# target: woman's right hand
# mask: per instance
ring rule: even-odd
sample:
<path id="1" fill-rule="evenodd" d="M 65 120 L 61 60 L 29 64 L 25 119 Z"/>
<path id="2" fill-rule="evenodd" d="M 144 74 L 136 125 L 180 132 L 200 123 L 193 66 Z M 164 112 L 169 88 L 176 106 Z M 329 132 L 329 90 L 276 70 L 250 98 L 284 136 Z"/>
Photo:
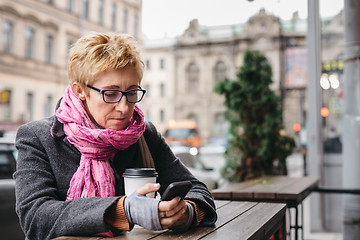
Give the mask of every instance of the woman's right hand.
<path id="1" fill-rule="evenodd" d="M 177 227 L 184 225 L 187 221 L 189 216 L 188 209 L 185 201 L 181 201 L 180 197 L 176 197 L 169 201 L 160 201 L 158 208 L 159 219 L 162 229 L 165 229 Z M 158 191 L 161 185 L 157 183 L 155 184 L 151 184 L 149 183 L 138 189 L 137 193 L 145 196 L 146 194 Z"/>
<path id="2" fill-rule="evenodd" d="M 189 216 L 187 206 L 185 201 L 181 201 L 180 197 L 176 197 L 169 201 L 160 201 L 158 208 L 159 219 L 162 229 L 166 229 L 174 227 L 178 227 L 184 225 L 187 221 Z M 158 191 L 160 188 L 160 183 L 152 184 L 149 183 L 138 189 L 137 193 L 145 196 L 146 194 Z"/>
<path id="3" fill-rule="evenodd" d="M 176 197 L 169 201 L 160 201 L 159 206 L 159 220 L 161 225 L 163 229 L 173 228 L 177 228 L 182 226 L 186 224 L 188 220 L 189 216 L 189 211 L 185 201 L 183 199 L 182 201 L 180 197 Z"/>

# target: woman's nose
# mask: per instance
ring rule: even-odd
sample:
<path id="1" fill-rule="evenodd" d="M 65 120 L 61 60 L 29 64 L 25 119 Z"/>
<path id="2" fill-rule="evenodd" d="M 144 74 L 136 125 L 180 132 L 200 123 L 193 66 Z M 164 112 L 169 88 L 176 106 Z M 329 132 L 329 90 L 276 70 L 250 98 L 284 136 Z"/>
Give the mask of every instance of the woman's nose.
<path id="1" fill-rule="evenodd" d="M 123 95 L 119 102 L 116 103 L 116 110 L 118 111 L 125 112 L 129 110 L 129 103 L 128 103 L 125 95 Z"/>

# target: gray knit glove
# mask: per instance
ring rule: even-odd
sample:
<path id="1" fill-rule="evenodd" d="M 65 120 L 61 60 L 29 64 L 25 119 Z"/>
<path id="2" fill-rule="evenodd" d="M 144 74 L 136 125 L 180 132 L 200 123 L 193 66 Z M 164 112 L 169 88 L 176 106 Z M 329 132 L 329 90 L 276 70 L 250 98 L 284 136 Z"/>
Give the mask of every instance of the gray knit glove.
<path id="1" fill-rule="evenodd" d="M 125 212 L 131 226 L 136 224 L 150 230 L 162 230 L 162 228 L 159 219 L 158 211 L 159 199 L 150 198 L 139 194 L 135 192 L 126 198 L 125 197 L 124 206 Z"/>

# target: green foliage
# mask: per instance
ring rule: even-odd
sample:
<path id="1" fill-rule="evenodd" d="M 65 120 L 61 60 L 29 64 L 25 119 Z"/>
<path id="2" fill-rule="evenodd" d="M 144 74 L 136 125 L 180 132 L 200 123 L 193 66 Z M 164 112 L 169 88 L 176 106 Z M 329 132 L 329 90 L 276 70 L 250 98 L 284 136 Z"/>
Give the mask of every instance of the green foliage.
<path id="1" fill-rule="evenodd" d="M 283 174 L 287 174 L 286 167 L 286 158 L 292 153 L 295 143 L 293 139 L 281 134 L 282 112 L 280 108 L 280 97 L 275 94 L 270 88 L 272 81 L 272 69 L 266 58 L 260 52 L 247 50 L 245 54 L 244 59 L 244 64 L 240 68 L 237 74 L 237 79 L 233 81 L 226 79 L 215 86 L 214 91 L 225 96 L 225 104 L 226 108 L 225 117 L 230 124 L 228 135 L 228 145 L 225 153 L 226 163 L 222 171 L 223 177 L 231 181 L 241 181 L 265 175 Z"/>

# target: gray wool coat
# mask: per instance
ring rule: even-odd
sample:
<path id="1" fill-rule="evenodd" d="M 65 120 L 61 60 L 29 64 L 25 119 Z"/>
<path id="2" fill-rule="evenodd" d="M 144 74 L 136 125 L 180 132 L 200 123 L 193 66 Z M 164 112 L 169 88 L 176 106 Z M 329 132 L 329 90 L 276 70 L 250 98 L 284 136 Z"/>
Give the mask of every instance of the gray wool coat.
<path id="1" fill-rule="evenodd" d="M 16 211 L 19 217 L 21 226 L 27 238 L 43 240 L 65 235 L 82 236 L 90 236 L 97 233 L 106 232 L 111 229 L 104 221 L 104 212 L 124 194 L 124 188 L 122 174 L 126 168 L 140 167 L 141 155 L 137 143 L 117 153 L 112 164 L 116 181 L 115 188 L 116 196 L 105 198 L 96 197 L 88 198 L 80 198 L 70 201 L 65 201 L 71 178 L 78 168 L 81 154 L 75 147 L 68 142 L 61 123 L 54 116 L 42 120 L 29 123 L 20 127 L 17 133 L 16 146 L 19 150 L 17 166 L 17 170 L 14 175 L 16 183 Z M 195 178 L 172 152 L 152 123 L 146 123 L 146 128 L 144 136 L 155 164 L 159 176 L 157 180 L 161 185 L 160 194 L 172 182 L 190 180 L 193 185 L 186 198 L 194 202 L 206 210 L 207 214 L 202 223 L 204 225 L 213 225 L 217 218 L 213 200 L 206 186 Z"/>

